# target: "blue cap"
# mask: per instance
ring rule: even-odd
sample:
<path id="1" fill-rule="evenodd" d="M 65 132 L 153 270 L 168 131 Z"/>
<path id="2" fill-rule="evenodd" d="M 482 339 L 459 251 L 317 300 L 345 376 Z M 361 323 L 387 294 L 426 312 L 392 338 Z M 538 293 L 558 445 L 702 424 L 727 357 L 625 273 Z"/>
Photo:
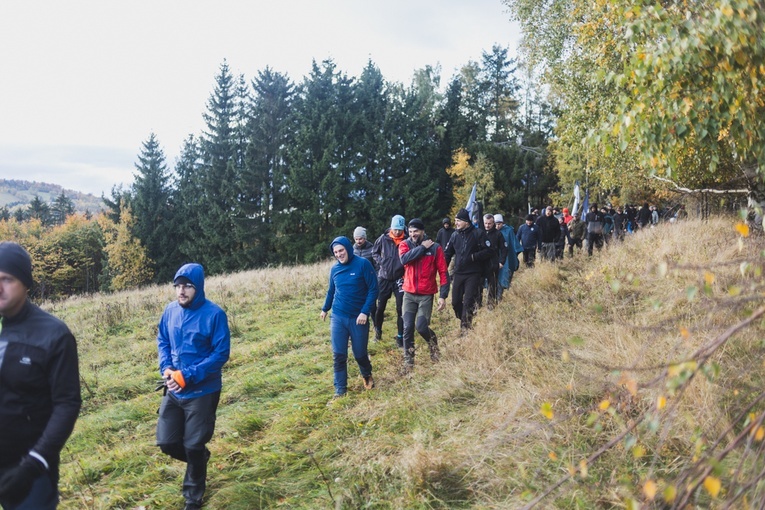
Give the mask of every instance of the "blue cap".
<path id="1" fill-rule="evenodd" d="M 399 215 L 395 215 L 392 219 L 391 222 L 390 229 L 395 230 L 404 230 L 406 229 L 405 220 L 403 216 Z"/>

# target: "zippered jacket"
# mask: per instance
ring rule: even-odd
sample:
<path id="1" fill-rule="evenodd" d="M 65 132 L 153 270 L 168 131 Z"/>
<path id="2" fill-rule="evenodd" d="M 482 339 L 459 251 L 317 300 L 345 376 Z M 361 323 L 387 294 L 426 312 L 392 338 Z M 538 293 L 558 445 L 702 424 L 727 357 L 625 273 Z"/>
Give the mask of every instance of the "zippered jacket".
<path id="1" fill-rule="evenodd" d="M 382 279 L 391 281 L 395 281 L 403 277 L 404 269 L 398 254 L 398 247 L 393 239 L 389 235 L 391 229 L 387 229 L 374 243 L 373 252 L 374 259 L 377 263 L 377 276 Z"/>
<path id="2" fill-rule="evenodd" d="M 411 238 L 400 243 L 399 248 L 400 258 L 405 270 L 404 277 L 403 291 L 411 294 L 422 295 L 432 295 L 438 292 L 440 298 L 447 299 L 449 291 L 449 275 L 442 247 L 437 242 L 427 249 L 421 244 L 415 244 Z M 436 274 L 439 278 L 440 288 L 436 285 Z M 423 240 L 428 239 L 426 235 Z"/>
<path id="3" fill-rule="evenodd" d="M 453 257 L 455 262 L 454 269 L 454 273 L 459 274 L 482 274 L 485 267 L 492 255 L 492 252 L 489 247 L 490 243 L 483 229 L 478 229 L 469 223 L 468 226 L 462 230 L 456 230 L 452 235 L 445 251 L 446 262 L 448 266 Z"/>
<path id="4" fill-rule="evenodd" d="M 355 318 L 361 313 L 369 316 L 378 295 L 378 282 L 371 263 L 363 257 L 354 256 L 350 239 L 341 236 L 336 238 L 330 245 L 330 252 L 335 244 L 342 244 L 348 252 L 348 261 L 344 265 L 338 261 L 330 270 L 329 285 L 322 311 L 327 312 L 331 309 L 337 317 Z"/>
<path id="5" fill-rule="evenodd" d="M 68 328 L 62 321 L 27 300 L 20 312 L 14 317 L 4 318 L 0 338 L 4 353 L 0 358 L 0 469 L 17 465 L 23 457 L 32 452 L 43 457 L 49 465 L 48 470 L 53 480 L 57 482 L 60 452 L 73 429 L 81 407 L 80 381 L 76 341 Z"/>
<path id="6" fill-rule="evenodd" d="M 195 263 L 183 265 L 177 272 L 173 280 L 182 276 L 186 277 L 194 284 L 196 291 L 194 298 L 188 307 L 182 307 L 176 300 L 167 305 L 159 323 L 157 337 L 160 375 L 168 368 L 181 371 L 186 386 L 174 395 L 180 399 L 196 398 L 222 389 L 222 368 L 229 358 L 230 350 L 230 333 L 226 313 L 216 304 L 206 299 L 204 288 L 204 272 L 202 266 Z"/>

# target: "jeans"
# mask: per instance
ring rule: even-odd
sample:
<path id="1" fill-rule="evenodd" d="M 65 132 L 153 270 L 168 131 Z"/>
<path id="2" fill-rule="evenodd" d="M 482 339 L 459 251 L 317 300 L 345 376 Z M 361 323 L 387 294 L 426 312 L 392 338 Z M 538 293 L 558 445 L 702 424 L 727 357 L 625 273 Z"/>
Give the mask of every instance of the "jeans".
<path id="1" fill-rule="evenodd" d="M 341 395 L 347 393 L 347 365 L 348 343 L 350 338 L 352 352 L 357 362 L 361 375 L 366 378 L 372 374 L 372 366 L 368 354 L 369 323 L 362 325 L 355 324 L 357 317 L 342 317 L 332 313 L 330 320 L 330 332 L 334 366 L 334 381 L 335 393 Z"/>

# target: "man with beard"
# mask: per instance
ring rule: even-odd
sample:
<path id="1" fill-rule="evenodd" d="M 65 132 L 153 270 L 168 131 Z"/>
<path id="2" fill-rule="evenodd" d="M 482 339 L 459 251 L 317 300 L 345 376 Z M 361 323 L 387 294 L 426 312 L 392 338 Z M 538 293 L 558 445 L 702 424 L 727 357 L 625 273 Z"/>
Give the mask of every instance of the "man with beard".
<path id="1" fill-rule="evenodd" d="M 472 328 L 472 322 L 476 307 L 477 298 L 480 288 L 484 267 L 492 254 L 489 246 L 489 242 L 483 229 L 477 229 L 472 225 L 468 211 L 463 208 L 458 211 L 455 220 L 456 231 L 452 235 L 445 251 L 447 267 L 453 258 L 455 262 L 452 289 L 452 306 L 456 316 L 461 322 L 461 330 L 463 334 Z"/>
<path id="2" fill-rule="evenodd" d="M 410 371 L 414 364 L 415 347 L 414 330 L 416 330 L 429 346 L 431 360 L 438 363 L 440 355 L 436 335 L 429 327 L 431 320 L 434 294 L 439 293 L 438 304 L 439 312 L 444 309 L 449 290 L 449 277 L 442 247 L 426 236 L 424 224 L 419 218 L 410 220 L 408 227 L 409 238 L 399 245 L 399 254 L 405 270 L 403 291 L 404 290 L 403 310 L 404 326 L 404 362 L 405 370 Z M 435 283 L 437 274 L 440 282 L 440 288 Z"/>
<path id="3" fill-rule="evenodd" d="M 155 441 L 164 454 L 187 464 L 182 490 L 186 503 L 185 510 L 201 509 L 206 486 L 207 466 L 211 452 L 205 447 L 214 434 L 216 414 L 222 387 L 222 368 L 230 355 L 230 334 L 226 313 L 216 304 L 206 298 L 204 286 L 204 270 L 200 264 L 190 263 L 182 266 L 175 275 L 173 282 L 177 300 L 167 305 L 159 322 L 157 339 L 159 358 L 159 368 L 167 389 L 160 408 Z"/>

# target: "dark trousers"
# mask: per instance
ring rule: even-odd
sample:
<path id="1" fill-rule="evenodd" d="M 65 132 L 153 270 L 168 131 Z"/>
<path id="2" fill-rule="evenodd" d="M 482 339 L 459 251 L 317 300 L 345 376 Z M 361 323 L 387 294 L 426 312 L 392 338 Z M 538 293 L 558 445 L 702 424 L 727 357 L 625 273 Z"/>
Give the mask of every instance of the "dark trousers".
<path id="1" fill-rule="evenodd" d="M 482 278 L 480 274 L 476 273 L 466 274 L 455 273 L 452 288 L 452 306 L 456 317 L 461 319 L 461 329 L 468 329 L 472 327 L 472 320 L 475 312 L 478 294 L 481 289 Z"/>
<path id="2" fill-rule="evenodd" d="M 583 239 L 579 238 L 575 238 L 571 237 L 571 242 L 568 246 L 568 251 L 570 256 L 573 257 L 574 253 L 574 246 L 578 247 L 581 250 L 583 247 Z"/>
<path id="3" fill-rule="evenodd" d="M 491 307 L 497 304 L 501 296 L 498 292 L 499 287 L 498 282 L 499 267 L 497 266 L 494 270 L 490 270 L 486 276 L 487 298 L 487 305 Z"/>
<path id="4" fill-rule="evenodd" d="M 527 267 L 533 267 L 535 262 L 536 254 L 536 247 L 532 248 L 523 248 L 523 261 Z"/>
<path id="5" fill-rule="evenodd" d="M 587 234 L 588 254 L 591 256 L 593 252 L 593 247 L 597 247 L 599 251 L 602 249 L 604 242 L 603 234 L 589 233 Z"/>
<path id="6" fill-rule="evenodd" d="M 198 398 L 180 399 L 168 390 L 160 406 L 156 435 L 156 443 L 164 453 L 173 458 L 187 463 L 183 484 L 183 493 L 186 503 L 201 506 L 206 487 L 207 464 L 210 454 L 205 445 L 211 440 L 214 431 L 217 408 L 220 396 L 220 391 L 204 395 Z"/>
<path id="7" fill-rule="evenodd" d="M 377 308 L 374 319 L 374 328 L 381 333 L 387 303 L 391 296 L 395 297 L 397 318 L 397 334 L 399 338 L 403 338 L 403 324 L 402 311 L 403 297 L 404 293 L 401 287 L 403 283 L 403 279 L 395 280 L 396 281 L 379 278 L 378 281 L 378 297 Z"/>

